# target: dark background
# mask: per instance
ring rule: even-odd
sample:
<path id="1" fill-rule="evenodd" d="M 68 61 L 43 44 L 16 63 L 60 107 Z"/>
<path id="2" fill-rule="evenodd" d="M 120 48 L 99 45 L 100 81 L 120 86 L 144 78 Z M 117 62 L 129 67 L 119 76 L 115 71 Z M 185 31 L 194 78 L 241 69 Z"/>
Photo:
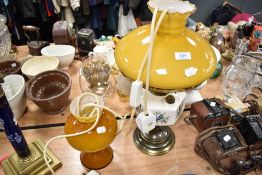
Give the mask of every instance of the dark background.
<path id="1" fill-rule="evenodd" d="M 23 19 L 19 11 L 23 10 L 19 7 L 23 5 L 23 0 L 9 0 L 12 2 L 18 4 L 17 13 L 11 14 L 11 15 L 14 20 L 16 24 L 20 34 L 20 40 L 17 39 L 14 28 L 9 27 L 10 33 L 12 33 L 12 39 L 13 43 L 17 45 L 26 44 L 26 39 L 21 28 L 22 25 L 34 25 L 40 27 L 40 33 L 43 40 L 47 40 L 52 42 L 52 27 L 54 22 L 58 20 L 57 16 L 50 17 L 49 19 L 44 22 L 39 13 L 36 17 L 29 18 Z M 197 22 L 202 22 L 207 25 L 209 24 L 209 17 L 212 11 L 217 7 L 222 5 L 224 1 L 222 0 L 188 0 L 197 6 L 197 12 L 190 17 Z M 262 0 L 228 0 L 228 2 L 238 8 L 243 12 L 248 12 L 246 13 L 254 14 L 262 11 Z M 138 9 L 142 12 L 147 12 L 151 14 L 147 9 L 146 0 L 143 0 L 144 4 L 143 8 Z M 262 22 L 262 14 L 254 16 L 258 20 L 256 21 Z M 104 30 L 99 33 L 107 35 L 112 34 L 112 32 Z M 34 35 L 30 35 L 35 39 Z M 148 21 L 150 18 L 144 20 Z M 0 0 L 1 3 L 4 0 Z M 40 7 L 36 7 L 36 9 L 38 8 Z"/>
<path id="2" fill-rule="evenodd" d="M 217 7 L 223 4 L 225 2 L 222 0 L 189 0 L 189 1 L 197 6 L 197 12 L 190 17 L 197 22 L 203 22 L 204 24 L 208 24 L 208 18 L 212 11 L 213 10 Z M 238 8 L 243 12 L 254 14 L 262 11 L 262 0 L 228 0 L 227 2 L 231 3 L 233 5 Z M 258 15 L 257 17 L 256 15 L 256 19 L 261 22 L 262 20 L 262 15 Z"/>

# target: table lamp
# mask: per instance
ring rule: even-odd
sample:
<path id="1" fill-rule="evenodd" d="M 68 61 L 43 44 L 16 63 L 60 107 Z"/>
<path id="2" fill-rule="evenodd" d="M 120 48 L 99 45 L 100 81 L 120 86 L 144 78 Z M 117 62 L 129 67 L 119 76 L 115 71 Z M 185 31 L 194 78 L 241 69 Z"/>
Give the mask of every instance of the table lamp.
<path id="1" fill-rule="evenodd" d="M 216 67 L 216 57 L 214 51 L 207 41 L 202 38 L 198 34 L 191 30 L 186 28 L 186 20 L 190 15 L 196 11 L 195 5 L 191 4 L 187 1 L 173 0 L 163 0 L 159 1 L 151 0 L 147 3 L 152 12 L 157 8 L 156 21 L 162 20 L 158 31 L 153 39 L 153 43 L 151 60 L 149 88 L 150 94 L 148 97 L 148 110 L 156 115 L 156 119 L 161 118 L 167 119 L 167 122 L 157 122 L 157 126 L 152 130 L 147 133 L 143 133 L 138 129 L 135 130 L 133 137 L 136 146 L 143 152 L 150 155 L 159 155 L 164 154 L 171 150 L 175 143 L 175 136 L 172 130 L 166 126 L 175 123 L 169 122 L 169 117 L 174 117 L 180 114 L 183 107 L 183 100 L 185 97 L 185 91 L 198 86 L 211 77 Z M 136 80 L 139 74 L 141 73 L 141 81 L 146 85 L 146 69 L 140 70 L 143 59 L 148 52 L 149 45 L 151 41 L 150 32 L 151 28 L 150 25 L 145 25 L 132 31 L 119 41 L 115 50 L 115 56 L 118 67 L 125 77 L 132 80 Z M 167 11 L 166 15 L 161 20 L 161 12 Z M 172 116 L 172 111 L 175 112 Z M 142 103 L 142 110 L 144 105 Z"/>
<path id="2" fill-rule="evenodd" d="M 6 174 L 11 175 L 15 175 L 19 174 L 24 175 L 43 175 L 50 174 L 50 171 L 45 163 L 43 155 L 44 143 L 39 139 L 35 140 L 35 141 L 28 145 L 19 127 L 11 109 L 9 105 L 8 101 L 2 88 L 0 85 L 0 124 L 3 126 L 5 134 L 12 145 L 16 153 L 12 154 L 8 159 L 3 161 L 2 165 Z M 47 152 L 47 156 L 49 163 L 54 170 L 58 169 L 62 164 L 48 148 Z M 0 83 L 4 82 L 2 75 L 0 78 Z"/>
<path id="3" fill-rule="evenodd" d="M 95 103 L 101 106 L 105 105 L 101 97 L 87 93 L 88 95 L 83 94 L 74 98 L 70 105 L 70 114 L 65 124 L 64 129 L 64 133 L 71 136 L 66 138 L 69 144 L 75 149 L 81 151 L 80 158 L 81 162 L 86 168 L 93 169 L 97 170 L 105 167 L 112 161 L 113 157 L 113 151 L 110 145 L 116 136 L 118 128 L 116 119 L 114 115 L 109 111 L 101 108 L 96 112 L 95 106 L 84 106 L 91 103 Z M 97 118 L 96 116 L 100 116 Z M 84 133 L 85 134 L 79 134 Z"/>

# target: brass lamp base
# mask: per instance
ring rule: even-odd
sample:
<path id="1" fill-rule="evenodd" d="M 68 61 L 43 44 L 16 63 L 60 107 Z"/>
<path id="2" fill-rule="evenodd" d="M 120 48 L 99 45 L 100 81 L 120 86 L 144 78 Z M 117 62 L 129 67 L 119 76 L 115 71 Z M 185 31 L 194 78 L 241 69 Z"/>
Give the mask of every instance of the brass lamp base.
<path id="1" fill-rule="evenodd" d="M 135 131 L 134 130 L 133 139 L 135 144 L 137 148 L 141 151 L 146 154 L 155 156 L 160 155 L 166 154 L 168 152 L 174 147 L 175 143 L 175 136 L 173 132 L 169 127 L 163 126 L 157 126 L 147 134 L 143 134 L 137 127 Z"/>
<path id="2" fill-rule="evenodd" d="M 86 168 L 94 170 L 101 169 L 105 167 L 112 161 L 113 157 L 113 151 L 111 147 L 109 146 L 104 149 L 100 151 L 92 153 L 89 153 L 83 152 L 80 154 L 80 158 L 82 165 L 84 165 Z"/>
<path id="3" fill-rule="evenodd" d="M 28 145 L 29 146 L 31 153 L 27 158 L 22 158 L 18 157 L 16 153 L 12 154 L 8 159 L 2 162 L 2 165 L 6 174 L 11 175 L 46 175 L 51 174 L 44 160 L 43 152 L 45 144 L 44 144 L 42 140 L 38 139 Z M 61 162 L 57 159 L 53 153 L 48 149 L 47 150 L 47 158 L 50 165 L 53 169 L 53 170 L 57 170 L 58 168 L 62 166 Z"/>

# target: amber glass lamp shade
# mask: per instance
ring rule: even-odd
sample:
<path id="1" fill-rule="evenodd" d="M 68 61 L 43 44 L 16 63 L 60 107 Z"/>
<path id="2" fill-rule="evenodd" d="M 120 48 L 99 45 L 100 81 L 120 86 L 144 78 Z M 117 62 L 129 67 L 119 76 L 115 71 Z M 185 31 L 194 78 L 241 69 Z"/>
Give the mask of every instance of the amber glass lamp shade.
<path id="1" fill-rule="evenodd" d="M 73 137 L 68 137 L 67 140 L 70 145 L 76 150 L 81 151 L 80 158 L 81 162 L 86 168 L 93 169 L 99 169 L 103 168 L 109 164 L 113 158 L 113 153 L 112 149 L 110 145 L 116 136 L 118 127 L 117 128 L 117 123 L 116 119 L 112 113 L 106 110 L 101 110 L 101 116 L 97 125 L 93 130 L 85 134 Z M 71 115 L 68 118 L 65 124 L 64 130 L 65 134 L 69 134 L 78 133 L 86 130 L 90 128 L 94 124 L 95 120 L 87 121 L 80 121 L 77 116 L 75 110 L 76 105 L 78 96 L 72 102 L 70 106 Z M 92 102 L 92 98 L 91 100 L 89 96 L 85 102 L 85 98 L 82 103 L 88 103 Z"/>
<path id="2" fill-rule="evenodd" d="M 181 90 L 195 87 L 211 77 L 211 76 L 215 70 L 217 61 L 215 54 L 210 44 L 199 35 L 193 31 L 186 28 L 186 20 L 191 14 L 195 12 L 196 8 L 194 5 L 186 1 L 174 0 L 165 0 L 155 1 L 151 0 L 147 3 L 152 12 L 158 6 L 157 22 L 163 10 L 168 10 L 160 26 L 157 34 L 154 40 L 150 76 L 150 87 L 155 89 L 172 90 Z M 150 25 L 145 25 L 134 30 L 121 39 L 117 45 L 115 51 L 116 62 L 123 74 L 127 77 L 135 81 L 139 72 L 140 66 L 149 46 L 150 38 Z M 142 79 L 145 84 L 146 78 L 146 68 L 145 68 L 142 75 Z"/>

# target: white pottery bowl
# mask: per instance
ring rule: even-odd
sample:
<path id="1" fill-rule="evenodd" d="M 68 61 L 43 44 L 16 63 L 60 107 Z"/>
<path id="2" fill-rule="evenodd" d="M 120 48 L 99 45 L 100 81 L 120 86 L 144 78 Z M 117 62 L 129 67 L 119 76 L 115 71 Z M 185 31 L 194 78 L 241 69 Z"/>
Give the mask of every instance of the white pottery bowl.
<path id="1" fill-rule="evenodd" d="M 59 64 L 59 60 L 55 57 L 47 56 L 37 56 L 27 61 L 23 64 L 21 69 L 23 74 L 24 74 L 30 79 L 37 75 L 38 74 L 49 70 L 53 70 L 57 69 Z"/>
<path id="2" fill-rule="evenodd" d="M 69 45 L 50 45 L 45 47 L 41 50 L 41 54 L 47 56 L 54 56 L 58 58 L 59 60 L 59 69 L 61 69 L 69 66 L 73 61 L 75 54 L 75 48 L 73 46 Z"/>
<path id="3" fill-rule="evenodd" d="M 25 86 L 25 81 L 23 77 L 21 75 L 13 74 L 14 75 L 9 75 L 4 78 L 4 82 L 2 85 L 4 91 L 10 106 L 14 114 L 14 118 L 15 116 L 17 120 L 18 119 L 22 117 L 25 111 L 26 107 L 26 103 Z"/>

